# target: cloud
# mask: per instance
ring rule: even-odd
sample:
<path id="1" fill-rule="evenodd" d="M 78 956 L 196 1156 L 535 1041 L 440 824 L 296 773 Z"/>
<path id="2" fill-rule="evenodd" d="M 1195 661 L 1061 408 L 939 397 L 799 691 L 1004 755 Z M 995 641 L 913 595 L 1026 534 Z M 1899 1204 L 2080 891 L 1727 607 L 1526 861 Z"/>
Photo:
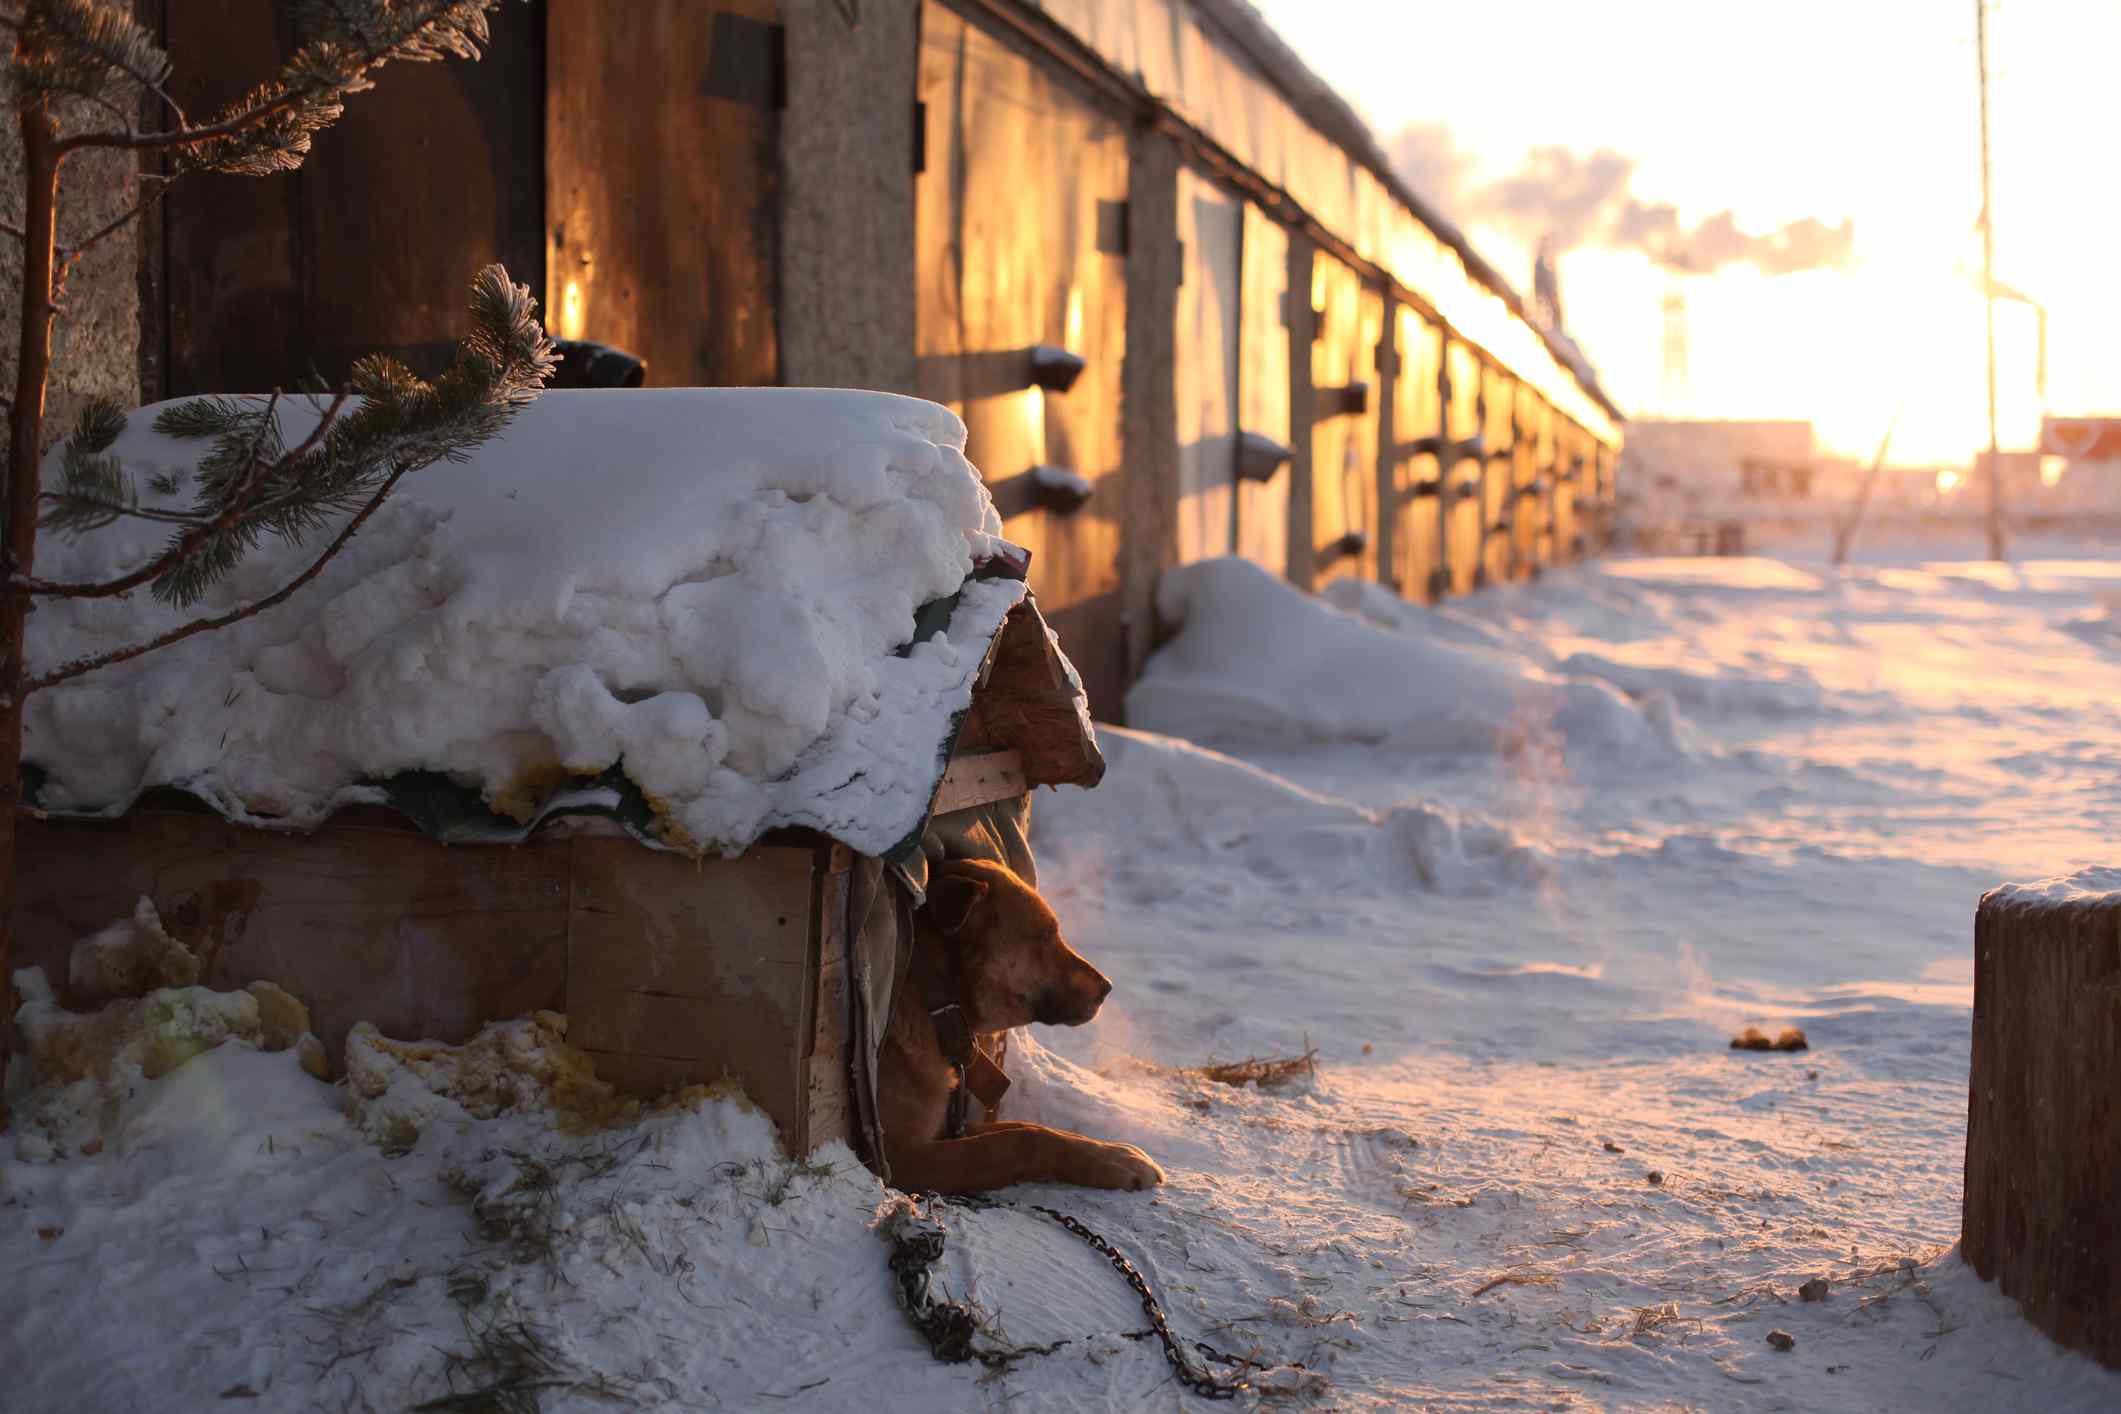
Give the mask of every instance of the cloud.
<path id="1" fill-rule="evenodd" d="M 1531 246 L 1548 239 L 1558 252 L 1586 245 L 1640 251 L 1669 268 L 1704 274 L 1734 264 L 1750 264 L 1770 275 L 1844 266 L 1852 259 L 1855 233 L 1851 220 L 1830 225 L 1809 216 L 1758 236 L 1742 230 L 1728 209 L 1688 227 L 1672 204 L 1646 202 L 1633 195 L 1636 160 L 1607 148 L 1583 154 L 1559 145 L 1532 148 L 1516 171 L 1493 181 L 1477 181 L 1472 156 L 1457 148 L 1444 124 L 1413 124 L 1401 130 L 1388 145 L 1389 158 L 1411 186 L 1456 221 L 1498 225 Z"/>

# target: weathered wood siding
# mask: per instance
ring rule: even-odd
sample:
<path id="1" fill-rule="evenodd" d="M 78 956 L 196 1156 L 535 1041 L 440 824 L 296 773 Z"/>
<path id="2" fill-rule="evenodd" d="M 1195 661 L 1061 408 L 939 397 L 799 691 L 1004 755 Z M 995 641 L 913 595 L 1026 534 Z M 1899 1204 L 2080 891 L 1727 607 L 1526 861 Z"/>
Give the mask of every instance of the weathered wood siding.
<path id="1" fill-rule="evenodd" d="M 343 119 L 320 135 L 300 172 L 267 178 L 193 175 L 177 183 L 166 202 L 166 395 L 297 387 L 311 372 L 337 382 L 363 353 L 392 353 L 426 376 L 444 368 L 455 340 L 468 330 L 468 290 L 476 269 L 498 260 L 533 291 L 543 287 L 542 156 L 537 138 L 543 102 L 543 7 L 510 4 L 492 16 L 493 42 L 481 63 L 394 64 L 378 73 L 376 90 L 350 99 Z M 297 38 L 283 8 L 267 0 L 192 0 L 166 7 L 165 38 L 178 60 L 172 92 L 191 112 L 208 112 L 274 72 Z"/>
<path id="2" fill-rule="evenodd" d="M 628 0 L 623 4 L 549 4 L 543 180 L 547 211 L 547 307 L 556 332 L 614 345 L 648 360 L 647 382 L 655 386 L 767 386 L 780 382 L 777 305 L 780 0 Z"/>
<path id="3" fill-rule="evenodd" d="M 927 138 L 916 183 L 918 391 L 960 413 L 968 428 L 967 454 L 988 481 L 1008 537 L 1033 552 L 1031 580 L 1046 618 L 1068 647 L 1099 717 L 1116 720 L 1127 680 L 1125 618 L 1120 576 L 1126 491 L 1122 484 L 1121 402 L 1127 299 L 1128 126 L 1086 92 L 999 35 L 937 3 L 923 11 L 919 87 Z M 1062 348 L 1085 360 L 1085 369 L 1065 393 L 1026 385 L 1033 346 Z M 1088 503 L 1067 511 L 1045 503 L 1032 470 L 1044 464 L 1075 473 L 1095 488 Z"/>

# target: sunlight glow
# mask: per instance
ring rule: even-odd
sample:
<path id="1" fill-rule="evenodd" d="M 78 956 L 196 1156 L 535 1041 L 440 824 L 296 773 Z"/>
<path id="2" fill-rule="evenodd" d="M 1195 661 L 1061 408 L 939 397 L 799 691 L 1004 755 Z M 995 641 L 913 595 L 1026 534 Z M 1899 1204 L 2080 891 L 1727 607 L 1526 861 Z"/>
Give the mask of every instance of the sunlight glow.
<path id="1" fill-rule="evenodd" d="M 1962 484 L 1964 477 L 1958 470 L 1947 468 L 1938 470 L 1935 480 L 1936 489 L 1941 494 L 1950 494 Z"/>
<path id="2" fill-rule="evenodd" d="M 586 320 L 584 294 L 578 282 L 569 279 L 564 287 L 558 323 L 558 333 L 563 339 L 576 340 L 582 338 Z"/>

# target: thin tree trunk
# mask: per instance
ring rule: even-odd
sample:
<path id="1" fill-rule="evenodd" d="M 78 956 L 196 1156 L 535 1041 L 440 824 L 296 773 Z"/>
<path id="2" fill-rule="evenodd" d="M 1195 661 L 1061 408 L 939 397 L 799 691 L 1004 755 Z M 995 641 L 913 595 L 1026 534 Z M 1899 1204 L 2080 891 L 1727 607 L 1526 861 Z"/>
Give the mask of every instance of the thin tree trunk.
<path id="1" fill-rule="evenodd" d="M 40 456 L 50 359 L 59 160 L 58 136 L 45 104 L 25 103 L 20 113 L 26 183 L 23 301 L 17 374 L 11 423 L 5 570 L 14 577 L 33 573 L 40 481 Z M 24 646 L 30 596 L 22 591 L 0 590 L 0 999 L 12 996 L 9 960 L 16 829 L 20 800 L 24 689 L 27 680 Z M 4 1092 L 0 1092 L 0 1129 L 7 1125 Z M 6 1056 L 0 1053 L 0 1083 L 4 1083 Z"/>

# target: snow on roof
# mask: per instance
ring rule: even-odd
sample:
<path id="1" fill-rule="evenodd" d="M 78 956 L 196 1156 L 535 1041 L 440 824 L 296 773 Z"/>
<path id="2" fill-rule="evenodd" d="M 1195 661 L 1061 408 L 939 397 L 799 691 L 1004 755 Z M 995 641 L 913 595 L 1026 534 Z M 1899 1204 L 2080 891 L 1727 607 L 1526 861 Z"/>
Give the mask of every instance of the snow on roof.
<path id="1" fill-rule="evenodd" d="M 965 427 L 946 408 L 882 393 L 798 389 L 547 391 L 469 461 L 417 471 L 320 576 L 280 605 L 234 625 L 48 689 L 29 699 L 25 756 L 46 774 L 36 803 L 56 813 L 119 814 L 149 787 L 180 786 L 244 822 L 312 826 L 343 804 L 386 799 L 379 783 L 402 772 L 441 772 L 504 816 L 527 821 L 552 789 L 620 767 L 657 813 L 664 841 L 686 849 L 736 851 L 775 825 L 812 826 L 866 853 L 881 854 L 923 820 L 950 735 L 995 632 L 1026 591 L 1018 581 L 967 578 L 995 549 L 1000 520 L 963 450 Z M 277 589 L 325 543 L 319 535 L 303 551 L 268 541 L 188 613 L 136 592 L 120 600 L 42 600 L 30 624 L 32 669 L 136 641 L 202 611 L 224 610 Z M 43 578 L 102 579 L 152 556 L 167 528 L 135 519 L 73 539 L 46 535 L 37 568 Z M 204 446 L 155 433 L 153 407 L 135 412 L 114 450 L 138 479 L 144 505 L 188 505 L 190 488 L 153 495 L 149 477 L 191 468 Z M 907 650 L 919 608 L 958 595 L 943 631 Z M 292 446 L 319 415 L 305 400 L 282 400 L 283 435 Z"/>

